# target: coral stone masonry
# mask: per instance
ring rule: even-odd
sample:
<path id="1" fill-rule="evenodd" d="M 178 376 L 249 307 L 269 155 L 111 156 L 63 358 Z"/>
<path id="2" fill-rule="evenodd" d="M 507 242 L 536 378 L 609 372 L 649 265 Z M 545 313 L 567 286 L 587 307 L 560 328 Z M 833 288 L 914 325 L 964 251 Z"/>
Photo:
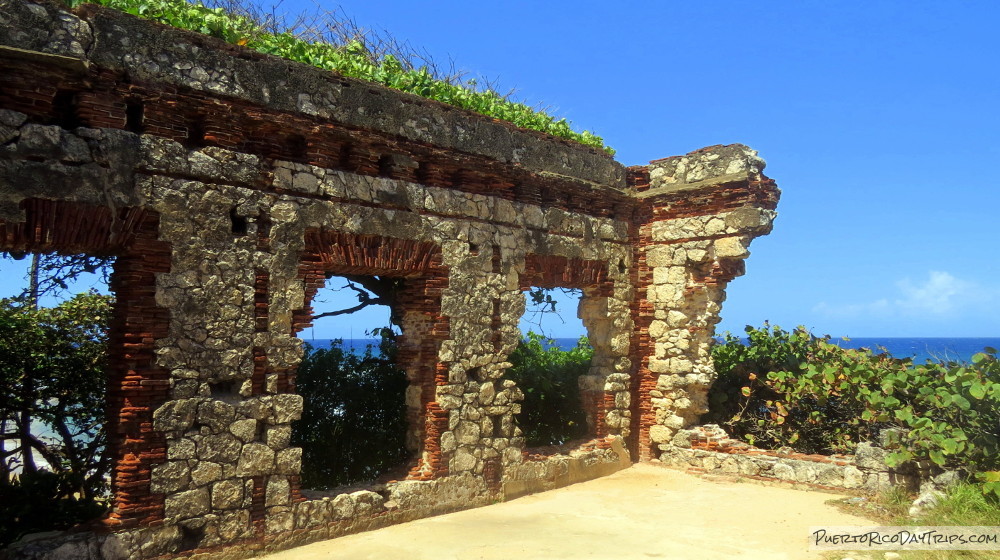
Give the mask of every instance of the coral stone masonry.
<path id="1" fill-rule="evenodd" d="M 769 233 L 779 193 L 756 152 L 742 145 L 715 146 L 627 169 L 601 152 L 400 92 L 365 83 L 91 5 L 73 11 L 54 3 L 0 0 L 0 250 L 116 255 L 112 286 L 116 299 L 109 351 L 107 425 L 114 464 L 112 511 L 91 527 L 7 550 L 10 558 L 237 558 L 495 501 L 607 474 L 637 461 L 672 456 L 677 433 L 696 424 L 714 376 L 709 350 L 728 281 L 741 274 L 751 239 Z M 295 393 L 295 372 L 303 351 L 297 333 L 312 323 L 311 300 L 331 274 L 393 277 L 403 284 L 395 312 L 402 322 L 398 361 L 406 373 L 409 465 L 396 481 L 308 498 L 298 486 L 302 451 L 288 443 L 306 396 Z M 519 322 L 530 287 L 569 287 L 583 290 L 579 313 L 594 348 L 594 360 L 579 385 L 593 440 L 549 453 L 526 449 L 516 418 L 523 394 L 506 375 L 508 357 L 520 340 Z"/>

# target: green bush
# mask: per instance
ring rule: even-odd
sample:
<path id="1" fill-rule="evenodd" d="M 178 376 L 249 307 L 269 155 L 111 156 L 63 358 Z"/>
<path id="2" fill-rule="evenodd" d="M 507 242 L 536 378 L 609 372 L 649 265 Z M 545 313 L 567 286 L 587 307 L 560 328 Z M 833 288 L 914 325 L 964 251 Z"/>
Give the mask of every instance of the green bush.
<path id="1" fill-rule="evenodd" d="M 791 332 L 766 325 L 760 329 L 747 326 L 748 344 L 729 334 L 712 351 L 719 378 L 709 395 L 710 411 L 705 420 L 724 424 L 733 435 L 765 448 L 789 447 L 807 453 L 850 452 L 859 441 L 873 440 L 883 428 L 895 427 L 887 444 L 891 466 L 910 461 L 929 461 L 941 467 L 982 474 L 988 490 L 1000 492 L 1000 479 L 995 471 L 1000 467 L 1000 368 L 994 348 L 974 356 L 971 363 L 933 362 L 918 365 L 885 354 L 842 348 L 829 342 L 829 337 L 817 338 L 801 327 Z"/>
<path id="2" fill-rule="evenodd" d="M 407 385 L 405 373 L 394 364 L 395 349 L 391 337 L 384 337 L 378 356 L 370 346 L 360 355 L 342 349 L 342 340 L 335 340 L 329 349 L 313 349 L 307 344 L 307 352 L 298 370 L 296 381 L 297 392 L 304 396 L 304 408 L 301 419 L 293 423 L 292 445 L 303 447 L 301 479 L 303 488 L 323 489 L 375 479 L 390 469 L 404 464 L 408 456 L 405 446 L 406 426 L 405 393 Z"/>
<path id="3" fill-rule="evenodd" d="M 559 445 L 571 440 L 585 437 L 588 433 L 586 417 L 581 404 L 578 378 L 588 372 L 594 351 L 585 337 L 581 337 L 574 348 L 564 351 L 555 346 L 555 342 L 530 331 L 508 360 L 514 365 L 508 370 L 507 377 L 515 381 L 525 396 L 517 420 L 528 446 Z"/>
<path id="4" fill-rule="evenodd" d="M 107 478 L 111 460 L 105 455 L 104 405 L 105 399 L 105 356 L 108 322 L 111 310 L 111 297 L 85 292 L 50 308 L 36 308 L 28 300 L 10 299 L 0 300 L 0 388 L 0 435 L 4 451 L 0 456 L 0 547 L 27 533 L 68 528 L 77 523 L 91 520 L 105 510 L 109 490 Z"/>
<path id="5" fill-rule="evenodd" d="M 83 497 L 76 493 L 77 485 L 72 474 L 63 472 L 57 473 L 45 470 L 17 475 L 8 481 L 0 480 L 0 548 L 12 543 L 28 533 L 67 529 L 79 523 L 96 519 L 108 509 L 105 499 Z"/>
<path id="6" fill-rule="evenodd" d="M 99 4 L 150 20 L 212 36 L 262 52 L 299 62 L 439 101 L 488 116 L 510 122 L 519 127 L 535 130 L 601 149 L 610 155 L 615 153 L 613 149 L 604 146 L 603 139 L 587 131 L 575 132 L 566 119 L 557 119 L 525 104 L 512 101 L 490 89 L 478 90 L 474 79 L 463 85 L 435 78 L 426 67 L 408 69 L 392 54 L 379 57 L 371 53 L 361 41 L 354 40 L 342 45 L 304 40 L 290 30 L 278 33 L 266 32 L 261 24 L 250 17 L 228 12 L 221 7 L 211 8 L 184 0 L 65 0 L 71 7 L 87 2 Z"/>

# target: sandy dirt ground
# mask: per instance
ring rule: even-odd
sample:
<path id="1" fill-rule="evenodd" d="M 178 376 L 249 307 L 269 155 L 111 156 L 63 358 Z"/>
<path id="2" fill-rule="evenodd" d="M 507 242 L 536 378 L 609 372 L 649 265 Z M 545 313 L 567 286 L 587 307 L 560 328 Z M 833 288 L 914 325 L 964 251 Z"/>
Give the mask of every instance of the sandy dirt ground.
<path id="1" fill-rule="evenodd" d="M 454 513 L 316 543 L 264 557 L 268 560 L 399 560 L 632 559 L 823 559 L 823 553 L 808 550 L 809 527 L 827 525 L 874 525 L 870 520 L 844 514 L 825 502 L 839 497 L 833 494 L 732 481 L 708 480 L 653 464 L 638 464 L 610 476 L 489 506 Z"/>

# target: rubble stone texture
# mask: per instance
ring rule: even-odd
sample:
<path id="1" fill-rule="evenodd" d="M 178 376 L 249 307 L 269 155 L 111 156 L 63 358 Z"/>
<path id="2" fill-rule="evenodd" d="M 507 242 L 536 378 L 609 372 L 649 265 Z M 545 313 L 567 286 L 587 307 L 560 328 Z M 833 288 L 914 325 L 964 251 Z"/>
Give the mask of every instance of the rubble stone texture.
<path id="1" fill-rule="evenodd" d="M 724 430 L 714 423 L 679 430 L 659 458 L 662 463 L 697 473 L 730 476 L 836 490 L 860 490 L 871 493 L 898 486 L 915 491 L 925 483 L 926 489 L 933 491 L 935 482 L 944 485 L 951 475 L 942 475 L 933 464 L 913 463 L 897 468 L 889 467 L 886 463 L 887 451 L 868 442 L 860 443 L 853 455 L 820 455 L 762 450 L 728 436 Z"/>
<path id="2" fill-rule="evenodd" d="M 117 255 L 112 284 L 117 299 L 109 350 L 108 424 L 114 461 L 112 510 L 101 531 L 37 540 L 10 553 L 19 558 L 241 557 L 490 502 L 608 474 L 633 462 L 670 454 L 677 431 L 696 423 L 714 375 L 709 350 L 727 282 L 742 273 L 749 242 L 770 230 L 779 193 L 753 150 L 741 145 L 717 146 L 627 169 L 600 152 L 450 107 L 88 5 L 70 13 L 56 4 L 0 0 L 0 249 Z M 396 313 L 403 319 L 398 358 L 409 379 L 407 446 L 413 457 L 404 480 L 311 499 L 299 487 L 302 450 L 288 443 L 306 396 L 295 393 L 295 371 L 303 352 L 297 333 L 311 324 L 311 301 L 330 274 L 400 277 L 404 286 Z M 566 287 L 584 290 L 578 311 L 595 350 L 594 361 L 579 385 L 593 439 L 555 454 L 526 450 L 516 420 L 523 394 L 505 375 L 529 287 Z"/>

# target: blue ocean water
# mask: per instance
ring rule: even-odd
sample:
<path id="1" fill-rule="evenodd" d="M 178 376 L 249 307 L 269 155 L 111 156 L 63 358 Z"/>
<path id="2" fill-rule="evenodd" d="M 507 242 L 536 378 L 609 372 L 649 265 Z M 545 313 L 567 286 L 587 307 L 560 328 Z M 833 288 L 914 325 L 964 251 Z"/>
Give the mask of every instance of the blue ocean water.
<path id="1" fill-rule="evenodd" d="M 1000 338 L 993 337 L 975 338 L 912 338 L 893 337 L 889 338 L 853 338 L 848 340 L 834 339 L 830 341 L 846 348 L 868 348 L 876 352 L 886 351 L 894 357 L 899 358 L 912 358 L 914 363 L 923 363 L 928 360 L 937 361 L 945 361 L 968 362 L 974 354 L 981 352 L 987 347 L 1000 349 Z"/>
<path id="2" fill-rule="evenodd" d="M 912 358 L 915 363 L 923 363 L 927 360 L 940 361 L 969 361 L 975 353 L 982 352 L 985 347 L 1000 348 L 1000 337 L 964 338 L 923 338 L 881 337 L 872 338 L 831 339 L 831 342 L 846 348 L 868 348 L 877 352 L 886 351 L 896 358 Z M 377 353 L 378 341 L 374 339 L 343 339 L 343 347 L 359 354 L 369 345 L 373 346 L 373 351 Z M 555 343 L 560 349 L 569 350 L 577 344 L 577 338 L 556 338 Z M 332 342 L 330 339 L 305 340 L 315 348 L 328 348 Z"/>
<path id="3" fill-rule="evenodd" d="M 367 347 L 371 346 L 373 353 L 378 353 L 378 339 L 342 339 L 341 347 L 357 354 L 363 353 Z M 553 339 L 556 347 L 562 350 L 568 350 L 574 348 L 578 342 L 578 338 L 557 338 Z M 333 341 L 332 339 L 304 339 L 304 342 L 316 349 L 325 349 L 330 347 Z"/>

